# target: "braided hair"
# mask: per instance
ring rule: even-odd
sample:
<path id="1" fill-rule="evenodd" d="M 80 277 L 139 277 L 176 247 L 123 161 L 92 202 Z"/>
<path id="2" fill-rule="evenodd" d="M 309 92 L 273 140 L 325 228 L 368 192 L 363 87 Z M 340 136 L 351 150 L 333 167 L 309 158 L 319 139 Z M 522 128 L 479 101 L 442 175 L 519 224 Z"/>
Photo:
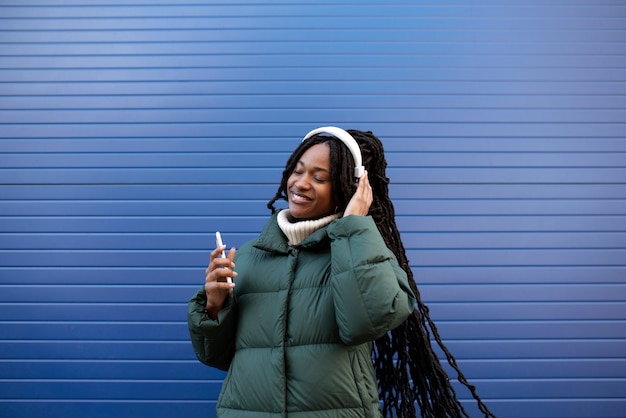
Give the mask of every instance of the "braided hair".
<path id="1" fill-rule="evenodd" d="M 479 397 L 474 386 L 469 383 L 460 369 L 454 357 L 443 343 L 435 324 L 429 315 L 429 309 L 422 301 L 395 220 L 395 210 L 388 192 L 389 180 L 386 176 L 386 163 L 382 142 L 371 132 L 348 130 L 359 145 L 373 192 L 373 202 L 368 210 L 387 246 L 395 255 L 402 269 L 406 272 L 410 286 L 416 297 L 417 304 L 411 315 L 399 326 L 373 342 L 373 359 L 384 416 L 417 417 L 416 404 L 422 418 L 457 418 L 469 416 L 457 398 L 456 393 L 431 344 L 431 335 L 444 354 L 451 367 L 456 371 L 459 382 L 468 388 L 484 417 L 495 417 Z M 279 200 L 287 200 L 287 180 L 304 152 L 314 144 L 327 143 L 330 149 L 330 166 L 333 195 L 339 212 L 343 212 L 356 188 L 353 178 L 354 161 L 348 149 L 337 138 L 317 134 L 302 142 L 288 159 L 277 193 L 267 206 L 274 213 L 276 209 L 273 204 Z"/>

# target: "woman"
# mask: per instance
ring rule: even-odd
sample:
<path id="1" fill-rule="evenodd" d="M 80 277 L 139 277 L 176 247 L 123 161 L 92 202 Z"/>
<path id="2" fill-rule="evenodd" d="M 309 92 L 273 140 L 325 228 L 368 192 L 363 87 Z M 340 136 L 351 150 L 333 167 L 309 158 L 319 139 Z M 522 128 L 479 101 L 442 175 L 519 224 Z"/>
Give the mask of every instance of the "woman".
<path id="1" fill-rule="evenodd" d="M 208 365 L 229 371 L 218 399 L 217 412 L 218 417 L 381 417 L 379 394 L 383 405 L 382 413 L 405 417 L 417 416 L 417 404 L 423 417 L 468 416 L 456 398 L 448 379 L 430 345 L 428 327 L 442 346 L 426 308 L 420 300 L 395 222 L 393 206 L 388 196 L 388 181 L 382 143 L 370 132 L 321 128 L 321 132 L 305 139 L 288 160 L 276 196 L 268 203 L 272 216 L 257 239 L 229 252 L 227 258 L 217 257 L 224 247 L 212 251 L 204 287 L 190 300 L 188 319 L 191 340 L 198 359 Z M 367 171 L 355 183 L 353 170 L 361 158 Z M 274 205 L 280 198 L 288 201 L 288 209 L 277 211 Z M 345 145 L 353 137 L 359 145 L 357 152 Z M 468 384 L 486 417 L 491 415 Z M 443 346 L 450 363 L 458 370 L 453 358 Z M 460 381 L 466 382 L 459 370 Z"/>

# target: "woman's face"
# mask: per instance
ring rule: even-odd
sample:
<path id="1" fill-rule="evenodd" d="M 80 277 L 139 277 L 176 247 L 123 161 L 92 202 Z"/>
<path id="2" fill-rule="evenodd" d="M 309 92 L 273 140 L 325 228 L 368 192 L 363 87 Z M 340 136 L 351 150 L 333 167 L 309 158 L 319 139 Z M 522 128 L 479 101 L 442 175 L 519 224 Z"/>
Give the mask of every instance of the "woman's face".
<path id="1" fill-rule="evenodd" d="M 295 219 L 317 219 L 334 213 L 336 205 L 332 195 L 332 184 L 330 174 L 330 149 L 327 143 L 321 143 L 312 146 L 303 154 L 287 181 L 288 197 L 288 205 L 290 213 Z"/>

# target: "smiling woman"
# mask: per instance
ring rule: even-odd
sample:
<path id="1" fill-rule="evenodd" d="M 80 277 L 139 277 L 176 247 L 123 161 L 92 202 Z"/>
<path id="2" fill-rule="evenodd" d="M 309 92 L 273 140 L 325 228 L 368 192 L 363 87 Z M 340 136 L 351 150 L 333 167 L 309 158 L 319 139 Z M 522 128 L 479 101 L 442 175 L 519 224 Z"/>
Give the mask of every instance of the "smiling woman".
<path id="1" fill-rule="evenodd" d="M 328 417 L 379 417 L 382 413 L 402 417 L 416 416 L 418 409 L 423 417 L 468 417 L 430 344 L 429 335 L 433 335 L 478 403 L 479 408 L 485 416 L 493 416 L 465 379 L 439 337 L 419 296 L 395 222 L 393 205 L 389 199 L 384 152 L 381 141 L 371 133 L 352 130 L 364 153 L 366 169 L 355 184 L 352 153 L 334 136 L 314 135 L 301 143 L 288 160 L 278 192 L 268 205 L 273 213 L 258 239 L 230 252 L 227 259 L 217 257 L 224 247 L 213 250 L 204 286 L 189 302 L 188 321 L 192 344 L 199 360 L 210 366 L 228 370 L 217 405 L 218 417 L 263 416 L 307 416 L 323 414 Z M 273 205 L 279 199 L 288 200 L 288 209 L 277 212 Z M 230 276 L 237 277 L 233 284 L 224 280 Z"/>

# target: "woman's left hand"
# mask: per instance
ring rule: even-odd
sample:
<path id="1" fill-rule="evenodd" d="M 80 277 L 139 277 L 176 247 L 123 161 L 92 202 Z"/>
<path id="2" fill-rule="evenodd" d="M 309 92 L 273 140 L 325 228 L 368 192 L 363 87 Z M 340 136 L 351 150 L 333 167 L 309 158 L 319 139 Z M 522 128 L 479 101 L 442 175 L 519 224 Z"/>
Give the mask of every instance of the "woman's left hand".
<path id="1" fill-rule="evenodd" d="M 359 182 L 355 193 L 349 202 L 344 212 L 344 216 L 353 215 L 364 216 L 368 214 L 371 205 L 373 201 L 373 196 L 372 189 L 369 182 L 367 170 L 359 179 Z"/>

